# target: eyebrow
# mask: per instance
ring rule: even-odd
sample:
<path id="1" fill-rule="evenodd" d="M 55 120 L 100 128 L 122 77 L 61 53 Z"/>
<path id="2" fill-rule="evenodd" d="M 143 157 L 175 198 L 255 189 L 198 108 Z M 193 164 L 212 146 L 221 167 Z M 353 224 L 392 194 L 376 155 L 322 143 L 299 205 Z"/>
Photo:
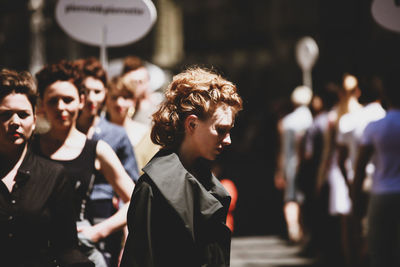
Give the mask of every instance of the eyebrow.
<path id="1" fill-rule="evenodd" d="M 28 108 L 24 109 L 14 109 L 10 108 L 12 109 L 8 108 L 4 108 L 0 107 L 0 111 L 28 111 L 32 110 Z"/>

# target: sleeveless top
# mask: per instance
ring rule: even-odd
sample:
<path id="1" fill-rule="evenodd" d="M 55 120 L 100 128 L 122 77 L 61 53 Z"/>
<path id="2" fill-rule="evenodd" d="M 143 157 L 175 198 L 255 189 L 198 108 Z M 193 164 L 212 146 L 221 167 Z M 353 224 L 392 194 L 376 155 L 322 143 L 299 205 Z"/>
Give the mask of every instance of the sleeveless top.
<path id="1" fill-rule="evenodd" d="M 64 166 L 66 172 L 71 179 L 74 186 L 74 190 L 75 194 L 74 199 L 74 205 L 76 216 L 76 221 L 80 221 L 88 218 L 87 210 L 86 208 L 93 186 L 96 171 L 95 166 L 97 141 L 87 139 L 81 153 L 75 158 L 71 160 L 56 160 L 48 157 L 41 152 L 39 138 L 35 137 L 32 144 L 33 151 L 37 154 L 49 159 Z"/>

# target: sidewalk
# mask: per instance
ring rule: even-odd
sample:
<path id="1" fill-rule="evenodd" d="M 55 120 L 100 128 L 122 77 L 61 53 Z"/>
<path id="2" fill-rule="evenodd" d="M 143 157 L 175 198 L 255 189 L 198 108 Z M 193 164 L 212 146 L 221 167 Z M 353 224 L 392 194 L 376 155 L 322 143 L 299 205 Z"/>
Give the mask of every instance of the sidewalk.
<path id="1" fill-rule="evenodd" d="M 287 242 L 278 237 L 270 236 L 255 236 L 253 237 L 236 237 L 232 239 L 231 252 L 231 267 L 287 267 L 291 266 L 304 267 L 310 267 L 315 266 L 315 259 L 303 258 L 296 254 L 300 251 L 300 247 L 295 245 L 288 245 Z"/>

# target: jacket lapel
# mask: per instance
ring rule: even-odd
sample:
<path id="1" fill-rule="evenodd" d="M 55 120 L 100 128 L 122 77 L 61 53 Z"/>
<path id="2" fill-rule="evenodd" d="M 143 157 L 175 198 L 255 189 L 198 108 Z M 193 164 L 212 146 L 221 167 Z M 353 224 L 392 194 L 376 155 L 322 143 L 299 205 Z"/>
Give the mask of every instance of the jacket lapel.
<path id="1" fill-rule="evenodd" d="M 221 208 L 226 218 L 226 213 L 229 207 L 230 200 L 230 196 L 216 178 L 212 174 L 212 188 L 208 192 L 205 187 L 191 174 L 185 169 L 176 153 L 171 152 L 167 153 L 160 151 L 143 169 L 154 183 L 160 192 L 167 201 L 170 206 L 175 210 L 184 223 L 186 228 L 190 231 L 191 235 L 194 241 L 194 228 L 193 221 L 195 210 L 198 209 L 203 220 L 207 220 Z M 193 203 L 198 203 L 199 207 L 195 207 Z"/>

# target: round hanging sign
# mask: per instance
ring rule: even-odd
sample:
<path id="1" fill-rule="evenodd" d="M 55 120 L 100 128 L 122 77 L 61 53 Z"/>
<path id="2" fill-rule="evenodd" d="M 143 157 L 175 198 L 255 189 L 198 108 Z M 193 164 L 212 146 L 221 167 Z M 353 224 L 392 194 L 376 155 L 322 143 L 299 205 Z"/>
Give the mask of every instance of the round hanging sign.
<path id="1" fill-rule="evenodd" d="M 119 46 L 128 44 L 138 40 L 146 35 L 154 24 L 157 16 L 154 4 L 149 0 L 59 0 L 56 7 L 56 19 L 61 28 L 71 37 L 80 42 L 91 45 Z"/>

